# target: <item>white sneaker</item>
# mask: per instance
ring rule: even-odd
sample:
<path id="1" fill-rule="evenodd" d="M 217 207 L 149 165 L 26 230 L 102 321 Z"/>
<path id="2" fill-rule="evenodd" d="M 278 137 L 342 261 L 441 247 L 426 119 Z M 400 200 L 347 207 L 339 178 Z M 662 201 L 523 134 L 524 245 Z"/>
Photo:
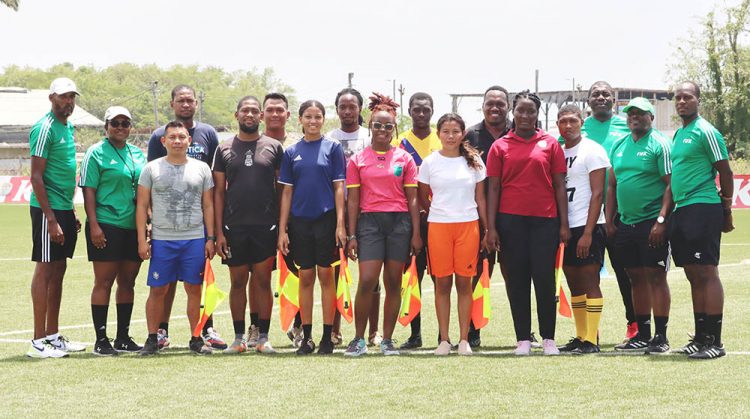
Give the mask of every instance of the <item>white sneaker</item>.
<path id="1" fill-rule="evenodd" d="M 458 354 L 460 355 L 469 356 L 473 354 L 473 352 L 467 340 L 462 340 L 459 342 L 458 349 Z"/>
<path id="2" fill-rule="evenodd" d="M 85 350 L 85 345 L 80 344 L 72 342 L 62 335 L 58 334 L 57 338 L 53 340 L 46 341 L 55 348 L 62 351 L 67 352 L 80 352 Z"/>
<path id="3" fill-rule="evenodd" d="M 267 354 L 275 354 L 276 352 L 270 342 L 267 338 L 264 338 L 259 340 L 256 346 L 256 350 L 258 353 Z"/>
<path id="4" fill-rule="evenodd" d="M 256 326 L 251 324 L 248 329 L 247 337 L 246 340 L 247 344 L 249 347 L 253 347 L 257 346 L 259 337 L 259 328 Z"/>
<path id="5" fill-rule="evenodd" d="M 58 358 L 67 357 L 70 355 L 68 353 L 58 349 L 54 347 L 45 341 L 38 346 L 33 344 L 33 340 L 26 354 L 26 356 L 33 358 Z"/>
<path id="6" fill-rule="evenodd" d="M 516 350 L 514 352 L 515 355 L 520 356 L 526 356 L 530 355 L 531 351 L 531 341 L 529 340 L 524 340 L 522 341 L 518 341 Z"/>
<path id="7" fill-rule="evenodd" d="M 441 342 L 436 349 L 434 353 L 435 355 L 440 356 L 446 356 L 450 354 L 452 347 L 452 345 L 447 341 L 441 341 Z"/>
<path id="8" fill-rule="evenodd" d="M 554 340 L 552 339 L 543 339 L 542 344 L 543 350 L 543 354 L 546 355 L 559 355 L 560 353 L 559 349 L 558 349 Z"/>

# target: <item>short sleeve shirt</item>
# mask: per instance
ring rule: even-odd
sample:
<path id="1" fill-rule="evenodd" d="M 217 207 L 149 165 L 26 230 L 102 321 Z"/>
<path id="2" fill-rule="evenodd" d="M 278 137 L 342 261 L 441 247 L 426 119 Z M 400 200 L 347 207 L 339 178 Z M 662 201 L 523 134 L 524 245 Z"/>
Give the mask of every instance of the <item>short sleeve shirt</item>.
<path id="1" fill-rule="evenodd" d="M 266 136 L 262 136 L 256 141 L 243 141 L 235 137 L 220 144 L 214 158 L 213 171 L 224 173 L 226 178 L 226 187 L 223 218 L 224 224 L 228 226 L 267 225 L 275 225 L 277 221 L 278 211 L 276 188 L 276 172 L 280 169 L 283 152 L 282 146 L 278 141 Z"/>
<path id="2" fill-rule="evenodd" d="M 319 140 L 309 141 L 302 139 L 285 150 L 282 159 L 279 183 L 293 186 L 291 212 L 292 216 L 310 220 L 315 220 L 325 213 L 335 209 L 333 182 L 346 180 L 346 169 L 342 146 L 336 141 L 323 137 Z"/>
<path id="3" fill-rule="evenodd" d="M 63 125 L 51 111 L 31 127 L 29 140 L 30 152 L 31 157 L 38 157 L 46 159 L 46 164 L 43 181 L 50 207 L 55 210 L 72 210 L 76 184 L 76 151 L 74 139 L 74 128 L 70 121 Z M 32 190 L 30 201 L 30 205 L 39 208 L 40 204 Z"/>
<path id="4" fill-rule="evenodd" d="M 566 178 L 568 202 L 568 219 L 570 228 L 585 226 L 588 219 L 588 215 L 592 193 L 590 181 L 590 173 L 597 170 L 610 168 L 609 158 L 603 147 L 590 139 L 583 137 L 575 147 L 563 149 L 567 167 L 567 174 Z M 605 223 L 603 208 L 600 208 L 600 214 L 596 224 L 601 224 Z"/>
<path id="5" fill-rule="evenodd" d="M 442 145 L 439 138 L 434 130 L 431 130 L 430 134 L 425 138 L 421 139 L 414 134 L 412 130 L 408 130 L 399 138 L 394 139 L 391 144 L 394 146 L 402 148 L 410 154 L 417 166 L 421 166 L 423 160 L 434 151 L 442 149 Z"/>
<path id="6" fill-rule="evenodd" d="M 146 162 L 145 156 L 139 148 L 131 144 L 126 144 L 122 149 L 118 149 L 106 138 L 100 142 L 90 147 L 84 155 L 80 169 L 79 186 L 91 188 L 96 190 L 96 217 L 98 222 L 107 224 L 126 229 L 135 229 L 135 196 L 141 171 Z"/>
<path id="7" fill-rule="evenodd" d="M 663 196 L 666 186 L 662 179 L 663 176 L 671 174 L 670 146 L 668 138 L 653 128 L 647 135 L 635 142 L 631 134 L 614 144 L 610 154 L 610 159 L 617 183 L 616 195 L 621 221 L 626 224 L 634 224 L 647 220 L 657 218 L 661 209 Z"/>
<path id="8" fill-rule="evenodd" d="M 506 123 L 506 128 L 500 137 L 494 138 L 487 129 L 484 121 L 483 121 L 467 129 L 466 137 L 465 138 L 472 146 L 480 151 L 483 162 L 486 164 L 489 151 L 494 142 L 509 132 L 510 122 Z"/>
<path id="9" fill-rule="evenodd" d="M 486 178 L 486 170 L 483 162 L 478 170 L 470 167 L 467 161 L 463 156 L 455 157 L 445 157 L 436 151 L 427 157 L 423 162 L 418 175 L 419 182 L 429 185 L 432 192 L 432 198 L 428 218 L 428 222 L 441 223 L 454 223 L 474 221 L 479 218 L 475 196 L 477 184 Z"/>
<path id="10" fill-rule="evenodd" d="M 204 238 L 204 223 L 202 205 L 202 194 L 214 186 L 210 167 L 202 162 L 191 158 L 185 164 L 177 165 L 171 164 L 164 158 L 160 158 L 146 164 L 141 173 L 139 185 L 151 189 L 152 225 L 151 238 L 158 240 L 188 240 Z"/>
<path id="11" fill-rule="evenodd" d="M 697 203 L 721 203 L 715 182 L 717 171 L 712 165 L 718 161 L 726 160 L 728 156 L 725 142 L 720 132 L 711 124 L 699 116 L 687 126 L 679 129 L 675 135 L 671 150 L 672 168 L 671 188 L 676 208 Z"/>
<path id="12" fill-rule="evenodd" d="M 189 134 L 192 140 L 187 153 L 188 157 L 196 159 L 205 163 L 210 167 L 213 161 L 213 157 L 218 144 L 218 135 L 213 127 L 207 124 L 195 121 L 192 128 L 188 129 Z M 166 149 L 161 142 L 161 138 L 165 135 L 165 126 L 162 126 L 153 132 L 148 144 L 148 150 L 147 159 L 150 161 L 167 155 Z"/>
<path id="13" fill-rule="evenodd" d="M 411 156 L 404 150 L 393 147 L 384 152 L 379 152 L 368 147 L 362 151 L 352 156 L 347 166 L 346 177 L 347 188 L 360 188 L 360 207 L 362 212 L 407 212 L 408 209 L 404 187 L 417 187 L 417 168 Z"/>
<path id="14" fill-rule="evenodd" d="M 518 136 L 512 131 L 494 143 L 490 149 L 487 161 L 487 176 L 501 178 L 501 194 L 498 212 L 508 214 L 553 218 L 558 216 L 555 194 L 552 182 L 553 174 L 566 174 L 566 165 L 563 150 L 555 138 L 538 129 L 535 135 L 527 140 Z"/>
<path id="15" fill-rule="evenodd" d="M 337 128 L 328 133 L 326 137 L 330 138 L 339 142 L 342 146 L 347 164 L 352 157 L 352 156 L 362 151 L 371 144 L 371 139 L 366 129 L 360 126 L 357 131 L 349 133 Z"/>

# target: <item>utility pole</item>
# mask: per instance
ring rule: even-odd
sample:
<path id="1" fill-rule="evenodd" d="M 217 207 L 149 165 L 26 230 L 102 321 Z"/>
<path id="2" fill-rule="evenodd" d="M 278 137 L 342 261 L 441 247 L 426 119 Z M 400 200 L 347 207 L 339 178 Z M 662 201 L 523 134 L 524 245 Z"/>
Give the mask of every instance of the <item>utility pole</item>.
<path id="1" fill-rule="evenodd" d="M 352 88 L 352 80 L 354 76 L 354 74 L 353 72 L 349 72 L 348 75 L 348 87 L 351 88 Z"/>
<path id="2" fill-rule="evenodd" d="M 539 71 L 537 68 L 535 71 L 535 94 L 538 94 L 539 92 Z"/>
<path id="3" fill-rule="evenodd" d="M 205 99 L 205 92 L 202 90 L 200 90 L 198 95 L 199 105 L 199 109 L 198 107 L 199 113 L 199 122 L 202 122 L 202 111 Z"/>
<path id="4" fill-rule="evenodd" d="M 158 117 L 158 100 L 157 93 L 158 81 L 153 81 L 152 84 L 151 89 L 153 97 L 153 107 L 155 122 L 154 126 L 155 128 L 159 126 Z"/>
<path id="5" fill-rule="evenodd" d="M 393 96 L 392 96 L 395 101 L 396 93 L 396 80 L 394 79 L 392 80 L 393 90 Z"/>
<path id="6" fill-rule="evenodd" d="M 403 97 L 405 93 L 405 89 L 402 84 L 399 84 L 399 90 L 398 88 L 399 96 L 399 101 L 400 113 L 403 118 L 404 111 L 403 113 Z"/>
<path id="7" fill-rule="evenodd" d="M 575 78 L 572 78 L 572 88 L 571 93 L 572 103 L 575 104 L 576 104 L 575 85 Z"/>

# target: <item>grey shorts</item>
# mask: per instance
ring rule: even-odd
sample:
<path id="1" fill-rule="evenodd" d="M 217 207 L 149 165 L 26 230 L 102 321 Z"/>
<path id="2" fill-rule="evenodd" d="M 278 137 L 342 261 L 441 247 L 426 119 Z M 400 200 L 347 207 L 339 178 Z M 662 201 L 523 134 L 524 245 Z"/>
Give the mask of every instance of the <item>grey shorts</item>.
<path id="1" fill-rule="evenodd" d="M 412 227 L 409 212 L 384 212 L 382 213 L 361 213 L 359 218 L 357 228 L 358 260 L 388 260 L 406 262 L 409 256 Z"/>

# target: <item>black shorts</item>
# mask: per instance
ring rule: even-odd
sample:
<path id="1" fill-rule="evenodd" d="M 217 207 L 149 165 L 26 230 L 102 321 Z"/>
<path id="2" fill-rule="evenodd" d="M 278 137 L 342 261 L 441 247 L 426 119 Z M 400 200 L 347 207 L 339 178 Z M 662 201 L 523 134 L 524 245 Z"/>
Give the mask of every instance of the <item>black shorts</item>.
<path id="1" fill-rule="evenodd" d="M 679 208 L 674 213 L 670 220 L 670 237 L 672 245 L 673 259 L 676 265 L 680 267 L 693 264 L 718 266 L 720 258 L 720 246 L 724 217 L 723 209 L 721 204 L 706 204 L 698 203 Z"/>
<path id="2" fill-rule="evenodd" d="M 141 262 L 138 252 L 137 230 L 133 229 L 126 229 L 103 223 L 98 223 L 106 238 L 106 245 L 103 249 L 99 249 L 94 246 L 91 240 L 90 233 L 90 226 L 87 220 L 85 227 L 85 232 L 87 247 L 88 261 L 118 262 L 116 261 L 134 261 Z"/>
<path id="3" fill-rule="evenodd" d="M 338 259 L 335 234 L 336 228 L 336 211 L 330 211 L 314 220 L 309 220 L 295 217 L 291 217 L 288 229 L 290 248 L 294 262 L 301 269 L 310 269 L 316 266 L 328 267 Z"/>
<path id="4" fill-rule="evenodd" d="M 592 235 L 592 240 L 589 252 L 589 256 L 585 258 L 578 258 L 576 250 L 578 242 L 583 234 L 586 226 L 571 228 L 571 237 L 565 250 L 563 264 L 566 266 L 582 266 L 594 264 L 602 267 L 604 259 L 604 253 L 606 245 L 606 236 L 603 223 L 595 226 Z"/>
<path id="5" fill-rule="evenodd" d="M 377 212 L 375 213 L 361 213 L 357 225 L 358 259 L 363 261 L 372 260 L 389 260 L 401 262 L 406 262 L 409 256 L 412 230 L 411 220 L 408 212 Z"/>
<path id="6" fill-rule="evenodd" d="M 668 272 L 669 269 L 670 246 L 668 242 L 664 246 L 656 248 L 649 247 L 648 240 L 651 229 L 657 220 L 650 219 L 634 224 L 628 224 L 622 223 L 618 226 L 614 241 L 615 252 L 624 269 L 642 267 L 661 268 Z"/>
<path id="7" fill-rule="evenodd" d="M 222 260 L 222 263 L 229 266 L 253 265 L 274 256 L 277 248 L 277 225 L 255 225 L 253 226 L 224 226 L 223 231 L 226 238 L 229 249 L 229 258 Z"/>
<path id="8" fill-rule="evenodd" d="M 60 245 L 52 242 L 48 230 L 48 221 L 42 210 L 36 207 L 30 206 L 30 213 L 32 224 L 32 238 L 33 242 L 32 257 L 32 261 L 39 262 L 51 262 L 73 257 L 77 241 L 77 228 L 75 215 L 73 210 L 53 210 L 56 219 L 62 230 L 64 237 L 64 245 Z"/>

